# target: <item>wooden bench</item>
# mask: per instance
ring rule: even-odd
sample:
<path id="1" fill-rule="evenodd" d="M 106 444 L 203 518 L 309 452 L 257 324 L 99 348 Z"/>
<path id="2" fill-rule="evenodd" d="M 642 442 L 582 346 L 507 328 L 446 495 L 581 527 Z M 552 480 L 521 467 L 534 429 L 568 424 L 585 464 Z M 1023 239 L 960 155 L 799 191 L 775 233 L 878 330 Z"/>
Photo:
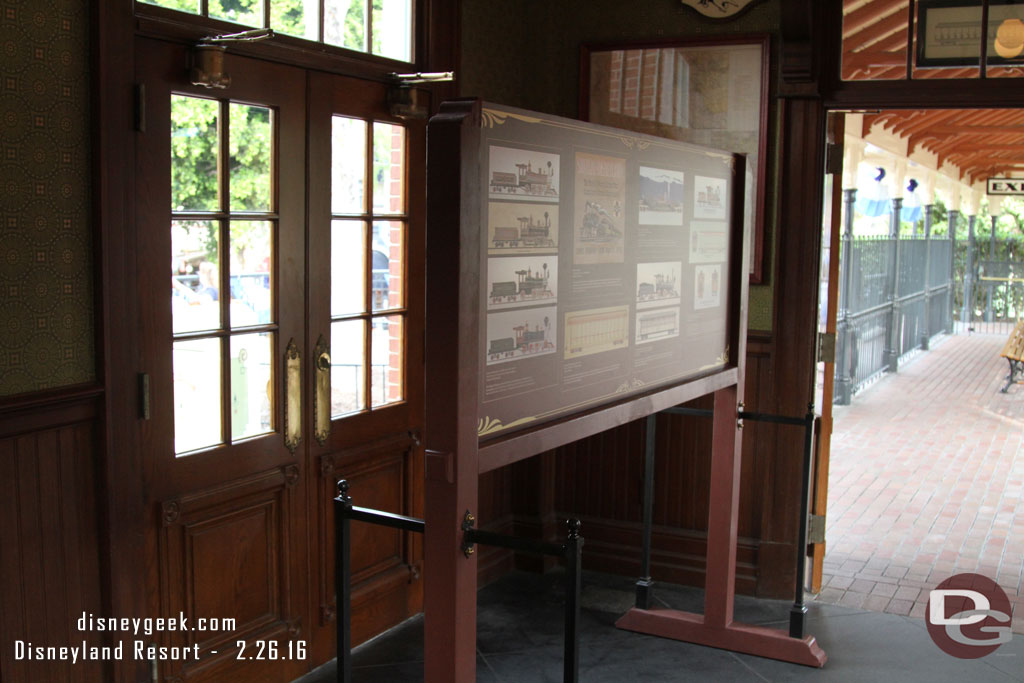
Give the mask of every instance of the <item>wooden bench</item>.
<path id="1" fill-rule="evenodd" d="M 999 356 L 1006 358 L 1009 363 L 1010 369 L 1006 385 L 1000 390 L 1005 394 L 1011 385 L 1018 381 L 1024 381 L 1024 320 L 1019 320 L 1011 333 Z"/>

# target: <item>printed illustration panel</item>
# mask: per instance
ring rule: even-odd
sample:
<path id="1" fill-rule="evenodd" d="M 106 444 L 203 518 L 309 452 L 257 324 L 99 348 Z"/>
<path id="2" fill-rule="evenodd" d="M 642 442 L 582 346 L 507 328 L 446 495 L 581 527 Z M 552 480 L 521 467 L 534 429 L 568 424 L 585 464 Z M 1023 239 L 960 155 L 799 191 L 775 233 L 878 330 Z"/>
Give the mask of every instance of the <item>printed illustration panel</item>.
<path id="1" fill-rule="evenodd" d="M 488 207 L 488 253 L 492 255 L 507 255 L 541 253 L 550 254 L 557 254 L 559 225 L 559 212 L 557 204 L 533 204 L 491 201 Z"/>
<path id="2" fill-rule="evenodd" d="M 491 146 L 489 162 L 489 196 L 494 199 L 512 199 L 557 202 L 559 197 L 559 155 L 532 150 L 511 148 L 500 146 Z"/>

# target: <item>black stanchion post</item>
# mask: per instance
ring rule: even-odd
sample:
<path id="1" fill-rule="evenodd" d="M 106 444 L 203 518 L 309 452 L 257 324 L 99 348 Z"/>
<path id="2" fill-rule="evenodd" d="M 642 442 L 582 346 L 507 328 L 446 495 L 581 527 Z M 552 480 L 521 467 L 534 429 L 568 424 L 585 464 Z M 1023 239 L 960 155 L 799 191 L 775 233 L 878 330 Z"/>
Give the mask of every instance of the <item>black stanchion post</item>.
<path id="1" fill-rule="evenodd" d="M 581 522 L 577 519 L 571 519 L 567 522 L 568 534 L 565 546 L 566 570 L 566 598 L 564 658 L 564 674 L 563 679 L 565 683 L 577 683 L 579 675 L 579 630 L 581 587 L 581 553 L 584 540 L 580 535 Z"/>
<path id="2" fill-rule="evenodd" d="M 806 560 L 811 471 L 813 454 L 813 434 L 815 417 L 812 404 L 810 404 L 804 419 L 805 436 L 804 442 L 799 530 L 797 542 L 797 556 L 795 600 L 791 609 L 789 635 L 795 638 L 803 638 L 805 631 L 805 620 L 807 609 L 804 603 L 804 587 L 806 579 Z"/>
<path id="3" fill-rule="evenodd" d="M 646 431 L 644 460 L 643 501 L 642 551 L 641 564 L 641 576 L 636 583 L 636 608 L 645 610 L 650 609 L 653 591 L 653 581 L 651 577 L 651 565 L 654 483 L 654 471 L 656 428 L 656 414 L 651 414 L 646 419 Z"/>
<path id="4" fill-rule="evenodd" d="M 349 514 L 352 509 L 352 498 L 348 495 L 349 483 L 345 479 L 337 481 L 338 496 L 334 499 L 335 519 L 335 572 L 337 639 L 337 682 L 342 683 L 352 683 L 351 651 L 350 549 L 350 521 Z"/>

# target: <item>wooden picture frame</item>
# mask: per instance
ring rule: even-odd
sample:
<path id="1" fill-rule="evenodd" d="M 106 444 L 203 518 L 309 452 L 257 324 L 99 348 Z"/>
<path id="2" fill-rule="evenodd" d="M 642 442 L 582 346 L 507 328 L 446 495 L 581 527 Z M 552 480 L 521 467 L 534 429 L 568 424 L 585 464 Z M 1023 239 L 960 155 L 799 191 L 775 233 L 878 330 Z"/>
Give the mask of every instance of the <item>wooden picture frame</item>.
<path id="1" fill-rule="evenodd" d="M 768 270 L 764 235 L 767 164 L 770 37 L 766 34 L 648 42 L 584 45 L 581 51 L 581 79 L 580 114 L 584 120 L 748 155 L 745 219 L 750 228 L 750 284 L 767 284 Z"/>
<path id="2" fill-rule="evenodd" d="M 934 68 L 964 66 L 978 66 L 981 58 L 981 40 L 982 0 L 919 0 L 916 30 L 916 67 L 921 68 Z M 998 29 L 989 31 L 986 60 L 988 66 L 1007 66 L 1024 64 L 1024 43 L 1019 39 L 1024 38 L 1018 24 L 1016 30 L 1004 36 L 1011 44 L 1006 46 L 999 41 Z M 1024 3 L 1019 0 L 989 0 L 989 27 L 999 27 L 1006 20 L 1024 20 Z"/>

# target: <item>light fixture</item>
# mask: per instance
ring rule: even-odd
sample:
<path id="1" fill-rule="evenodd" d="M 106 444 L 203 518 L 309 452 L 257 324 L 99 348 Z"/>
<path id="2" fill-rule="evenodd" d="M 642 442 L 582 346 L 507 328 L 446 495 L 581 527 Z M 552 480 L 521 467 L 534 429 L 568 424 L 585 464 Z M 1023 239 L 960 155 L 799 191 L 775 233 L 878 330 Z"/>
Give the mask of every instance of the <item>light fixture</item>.
<path id="1" fill-rule="evenodd" d="M 231 77 L 225 70 L 226 43 L 252 42 L 269 38 L 273 36 L 273 30 L 266 28 L 203 38 L 192 50 L 192 65 L 189 71 L 191 84 L 213 89 L 225 89 L 231 84 Z"/>
<path id="2" fill-rule="evenodd" d="M 994 45 L 995 50 L 1000 57 L 1007 59 L 1011 59 L 1017 57 L 1024 49 L 1024 22 L 1017 18 L 1008 18 L 1001 23 L 997 30 Z"/>

